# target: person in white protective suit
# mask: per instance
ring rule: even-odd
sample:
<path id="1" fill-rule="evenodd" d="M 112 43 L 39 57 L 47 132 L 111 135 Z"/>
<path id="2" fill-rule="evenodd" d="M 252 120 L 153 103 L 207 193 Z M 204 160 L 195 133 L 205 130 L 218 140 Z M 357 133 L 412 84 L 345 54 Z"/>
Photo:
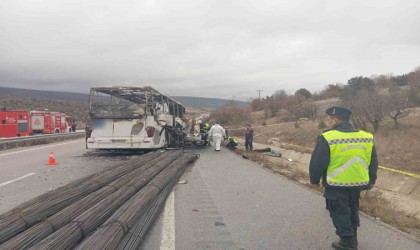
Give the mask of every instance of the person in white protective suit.
<path id="1" fill-rule="evenodd" d="M 213 143 L 212 144 L 214 148 L 216 151 L 220 151 L 220 147 L 222 139 L 226 136 L 225 130 L 222 126 L 217 123 L 215 123 L 210 129 L 209 134 L 210 138 L 211 138 Z"/>

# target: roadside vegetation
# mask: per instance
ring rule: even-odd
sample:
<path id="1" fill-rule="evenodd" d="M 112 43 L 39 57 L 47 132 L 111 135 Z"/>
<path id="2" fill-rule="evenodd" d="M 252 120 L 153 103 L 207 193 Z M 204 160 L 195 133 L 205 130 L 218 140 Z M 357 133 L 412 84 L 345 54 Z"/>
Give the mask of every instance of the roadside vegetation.
<path id="1" fill-rule="evenodd" d="M 297 145 L 296 150 L 310 152 L 315 145 L 317 137 L 327 126 L 325 122 L 326 117 L 325 112 L 326 108 L 332 105 L 343 105 L 351 108 L 353 112 L 352 122 L 356 127 L 373 133 L 381 165 L 420 174 L 420 146 L 419 142 L 420 136 L 420 67 L 412 72 L 399 76 L 383 75 L 370 77 L 353 77 L 345 84 L 331 84 L 318 93 L 311 93 L 305 89 L 300 89 L 293 94 L 289 94 L 283 90 L 276 91 L 273 95 L 260 99 L 253 99 L 250 108 L 237 106 L 233 103 L 211 112 L 209 120 L 216 120 L 224 126 L 228 126 L 231 135 L 242 136 L 243 128 L 246 124 L 250 123 L 254 126 L 255 142 L 268 143 L 277 142 Z M 285 144 L 286 147 L 294 147 Z"/>

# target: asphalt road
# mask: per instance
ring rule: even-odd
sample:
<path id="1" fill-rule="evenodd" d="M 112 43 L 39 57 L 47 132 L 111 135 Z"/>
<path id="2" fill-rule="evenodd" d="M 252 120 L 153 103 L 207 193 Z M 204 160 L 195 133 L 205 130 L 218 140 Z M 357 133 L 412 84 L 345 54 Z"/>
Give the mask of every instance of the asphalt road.
<path id="1" fill-rule="evenodd" d="M 255 163 L 241 158 L 237 155 L 227 150 L 216 152 L 209 148 L 200 151 L 201 157 L 196 163 L 180 180 L 186 180 L 187 184 L 176 184 L 173 202 L 169 199 L 163 212 L 143 243 L 142 249 L 297 249 L 331 249 L 331 242 L 337 239 L 328 213 L 325 209 L 324 197 L 315 192 L 267 170 Z M 361 221 L 362 226 L 359 230 L 359 249 L 420 249 L 420 244 L 398 231 L 386 225 L 380 223 L 366 216 L 362 216 Z M 167 214 L 174 208 L 173 216 Z M 174 232 L 169 229 L 174 226 Z"/>
<path id="2" fill-rule="evenodd" d="M 65 185 L 72 181 L 100 171 L 106 168 L 126 160 L 131 157 L 140 157 L 135 155 L 117 154 L 113 154 L 105 152 L 98 152 L 85 149 L 85 144 L 84 139 L 79 139 L 57 143 L 0 151 L 0 214 L 4 213 L 22 203 L 44 193 Z M 50 152 L 53 152 L 58 165 L 46 165 L 49 159 Z"/>
<path id="3" fill-rule="evenodd" d="M 165 209 L 143 242 L 142 249 L 319 249 L 331 249 L 330 244 L 336 237 L 328 214 L 324 207 L 324 200 L 322 196 L 281 176 L 266 170 L 255 163 L 244 159 L 225 149 L 217 153 L 210 148 L 192 150 L 201 154 L 200 159 L 180 179 L 186 180 L 186 184 L 177 184 L 173 193 L 167 201 Z M 4 213 L 23 202 L 77 179 L 96 172 L 134 157 L 142 157 L 137 155 L 105 153 L 85 150 L 84 139 L 60 143 L 5 151 L 0 152 L 0 213 Z M 420 244 L 396 230 L 362 215 L 361 222 L 362 226 L 359 232 L 359 249 L 420 249 Z M 52 166 L 46 165 L 50 151 L 54 152 L 58 165 Z"/>

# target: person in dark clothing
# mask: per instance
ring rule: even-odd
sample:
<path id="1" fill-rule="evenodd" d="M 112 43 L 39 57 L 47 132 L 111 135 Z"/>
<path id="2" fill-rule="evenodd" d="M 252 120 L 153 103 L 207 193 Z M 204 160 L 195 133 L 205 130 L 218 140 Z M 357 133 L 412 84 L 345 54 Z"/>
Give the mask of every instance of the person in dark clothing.
<path id="1" fill-rule="evenodd" d="M 253 138 L 253 129 L 252 129 L 250 124 L 247 124 L 247 127 L 245 133 L 245 145 L 246 151 L 251 150 L 252 152 L 253 148 L 253 144 L 252 146 Z"/>
<path id="2" fill-rule="evenodd" d="M 77 126 L 76 122 L 74 122 L 71 127 L 71 132 L 76 132 L 76 128 Z"/>
<path id="3" fill-rule="evenodd" d="M 372 188 L 376 181 L 377 177 L 378 162 L 377 155 L 373 140 L 373 135 L 367 132 L 360 130 L 354 128 L 349 122 L 351 114 L 351 110 L 341 107 L 331 107 L 325 111 L 329 118 L 327 123 L 331 128 L 323 132 L 318 138 L 317 143 L 311 157 L 309 169 L 311 184 L 318 186 L 322 177 L 322 183 L 325 188 L 324 197 L 326 198 L 327 208 L 340 240 L 332 243 L 333 249 L 357 249 L 358 244 L 357 237 L 357 229 L 360 225 L 359 218 L 359 200 L 361 191 Z"/>

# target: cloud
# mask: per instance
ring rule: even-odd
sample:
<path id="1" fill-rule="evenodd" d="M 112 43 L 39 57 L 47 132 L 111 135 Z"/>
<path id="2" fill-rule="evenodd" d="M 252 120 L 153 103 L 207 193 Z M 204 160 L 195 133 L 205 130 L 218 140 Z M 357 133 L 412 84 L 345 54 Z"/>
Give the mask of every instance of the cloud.
<path id="1" fill-rule="evenodd" d="M 3 0 L 0 4 L 0 85 L 26 88 L 49 89 L 87 93 L 89 86 L 132 84 L 151 85 L 171 95 L 188 95 L 247 100 L 258 95 L 257 89 L 263 89 L 264 95 L 270 95 L 281 88 L 291 93 L 302 87 L 312 91 L 323 89 L 327 84 L 346 81 L 353 76 L 391 73 L 398 74 L 406 73 L 420 65 L 420 33 L 414 31 L 419 30 L 420 16 L 416 14 L 420 8 L 420 3 L 415 0 L 399 1 L 364 1 L 302 0 L 298 1 L 268 0 L 229 1 L 179 0 L 116 1 L 46 0 Z"/>

